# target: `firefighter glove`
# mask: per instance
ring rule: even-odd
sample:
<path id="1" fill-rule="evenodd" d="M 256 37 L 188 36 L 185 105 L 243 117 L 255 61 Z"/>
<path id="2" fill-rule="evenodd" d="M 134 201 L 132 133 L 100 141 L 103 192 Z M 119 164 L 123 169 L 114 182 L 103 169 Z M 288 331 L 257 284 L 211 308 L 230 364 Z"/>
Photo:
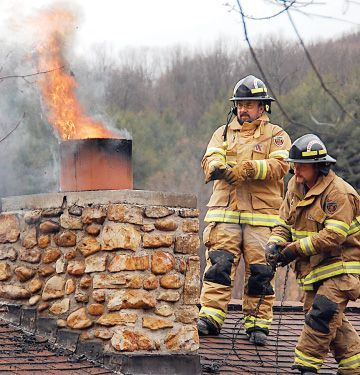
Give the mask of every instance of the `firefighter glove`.
<path id="1" fill-rule="evenodd" d="M 243 181 L 247 179 L 250 179 L 254 177 L 256 173 L 256 166 L 254 162 L 252 161 L 245 161 L 241 163 L 236 165 L 231 169 L 237 179 L 237 181 Z"/>
<path id="2" fill-rule="evenodd" d="M 223 175 L 223 179 L 230 184 L 233 184 L 237 181 L 237 177 L 234 172 L 232 168 L 228 167 L 224 170 Z"/>
<path id="3" fill-rule="evenodd" d="M 226 168 L 226 164 L 220 161 L 212 161 L 209 166 L 209 172 L 205 182 L 208 183 L 209 181 L 222 179 Z"/>
<path id="4" fill-rule="evenodd" d="M 297 258 L 299 254 L 298 253 L 297 246 L 296 242 L 293 242 L 289 243 L 284 243 L 280 244 L 286 246 L 281 251 L 278 258 L 278 264 L 281 266 L 285 266 L 287 265 Z"/>
<path id="5" fill-rule="evenodd" d="M 268 264 L 272 266 L 273 270 L 275 268 L 278 262 L 278 260 L 282 247 L 280 246 L 276 243 L 270 243 L 265 246 L 265 253 L 266 259 Z"/>

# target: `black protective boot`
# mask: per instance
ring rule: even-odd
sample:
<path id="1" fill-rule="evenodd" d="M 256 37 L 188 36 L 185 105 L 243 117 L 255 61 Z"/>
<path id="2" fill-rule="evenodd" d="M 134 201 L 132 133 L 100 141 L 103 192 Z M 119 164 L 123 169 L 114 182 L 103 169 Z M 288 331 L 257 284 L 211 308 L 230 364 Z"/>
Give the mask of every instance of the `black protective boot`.
<path id="1" fill-rule="evenodd" d="M 267 336 L 263 331 L 257 330 L 253 330 L 255 331 L 250 332 L 249 337 L 249 342 L 254 344 L 258 346 L 266 346 Z"/>
<path id="2" fill-rule="evenodd" d="M 198 332 L 200 336 L 215 335 L 219 335 L 220 331 L 220 328 L 209 320 L 204 317 L 200 317 L 197 322 Z"/>
<path id="3" fill-rule="evenodd" d="M 312 375 L 317 374 L 317 370 L 312 368 L 306 367 L 304 367 L 300 365 L 297 364 L 292 366 L 292 370 L 297 370 L 299 371 L 301 375 Z"/>

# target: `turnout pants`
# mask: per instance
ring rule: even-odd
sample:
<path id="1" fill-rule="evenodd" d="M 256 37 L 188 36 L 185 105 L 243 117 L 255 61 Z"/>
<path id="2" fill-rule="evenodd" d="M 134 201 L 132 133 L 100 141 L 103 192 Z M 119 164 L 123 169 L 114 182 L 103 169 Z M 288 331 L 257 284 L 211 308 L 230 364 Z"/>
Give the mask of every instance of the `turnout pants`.
<path id="1" fill-rule="evenodd" d="M 358 334 L 345 316 L 344 312 L 349 300 L 356 300 L 360 295 L 360 284 L 359 275 L 342 275 L 325 280 L 315 291 L 309 291 L 305 292 L 304 310 L 306 314 L 304 327 L 295 350 L 295 355 L 294 368 L 302 369 L 306 368 L 319 371 L 330 349 L 331 350 L 338 364 L 338 374 L 349 374 L 356 375 L 360 374 L 360 339 Z"/>
<path id="2" fill-rule="evenodd" d="M 263 286 L 263 276 L 270 268 L 266 263 L 264 248 L 270 236 L 271 229 L 269 227 L 253 226 L 246 224 L 211 223 L 205 228 L 203 236 L 204 243 L 207 248 L 206 257 L 206 266 L 203 278 L 203 283 L 200 300 L 202 306 L 199 316 L 208 318 L 220 328 L 225 321 L 228 304 L 230 300 L 234 282 L 235 272 L 242 255 L 244 257 L 245 269 L 245 284 L 243 301 L 244 325 L 247 333 L 256 330 L 261 330 L 268 334 L 272 319 L 272 306 L 275 298 L 274 294 L 262 296 L 260 291 Z M 274 288 L 274 279 L 270 283 Z"/>

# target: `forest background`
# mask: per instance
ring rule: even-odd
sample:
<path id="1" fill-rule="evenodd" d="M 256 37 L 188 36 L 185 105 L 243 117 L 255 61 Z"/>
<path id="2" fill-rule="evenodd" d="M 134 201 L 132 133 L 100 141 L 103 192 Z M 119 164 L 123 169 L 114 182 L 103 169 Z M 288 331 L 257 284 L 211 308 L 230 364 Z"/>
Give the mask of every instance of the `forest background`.
<path id="1" fill-rule="evenodd" d="M 253 45 L 262 73 L 248 49 L 232 41 L 220 39 L 205 49 L 178 46 L 160 51 L 156 49 L 132 49 L 115 56 L 102 46 L 94 46 L 92 56 L 83 59 L 68 52 L 66 69 L 74 75 L 78 84 L 77 95 L 88 115 L 114 129 L 126 129 L 133 139 L 134 189 L 169 191 L 196 194 L 201 222 L 206 212 L 206 205 L 211 193 L 211 183 L 206 185 L 199 164 L 213 131 L 226 122 L 233 87 L 238 80 L 250 73 L 261 78 L 264 74 L 281 107 L 275 103 L 272 107 L 271 122 L 282 126 L 293 140 L 309 131 L 320 136 L 327 146 L 329 153 L 338 160 L 334 170 L 358 190 L 360 189 L 359 121 L 360 87 L 360 33 L 351 33 L 335 39 L 310 43 L 306 46 L 316 70 L 312 66 L 298 42 L 278 36 L 272 36 Z M 58 159 L 59 141 L 47 119 L 37 84 L 38 76 L 32 77 L 1 79 L 16 72 L 24 72 L 24 52 L 21 46 L 13 43 L 9 45 L 0 37 L 0 86 L 1 130 L 0 139 L 18 124 L 16 130 L 0 143 L 0 197 L 58 191 Z M 286 299 L 299 299 L 301 294 L 288 287 Z M 234 297 L 241 298 L 241 279 L 234 291 Z M 277 286 L 283 285 L 284 271 L 278 277 Z"/>

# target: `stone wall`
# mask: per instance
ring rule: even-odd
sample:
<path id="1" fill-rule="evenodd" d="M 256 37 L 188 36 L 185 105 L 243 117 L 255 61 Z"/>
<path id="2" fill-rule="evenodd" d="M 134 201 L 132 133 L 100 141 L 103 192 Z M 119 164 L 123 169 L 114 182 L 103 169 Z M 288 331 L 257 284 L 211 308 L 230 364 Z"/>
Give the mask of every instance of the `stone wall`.
<path id="1" fill-rule="evenodd" d="M 139 191 L 94 191 L 88 192 L 49 194 L 8 198 L 2 199 L 2 212 L 0 216 L 0 295 L 3 305 L 9 305 L 8 314 L 18 305 L 23 311 L 24 323 L 36 332 L 43 331 L 60 341 L 62 336 L 67 347 L 76 350 L 77 345 L 89 342 L 101 349 L 103 353 L 168 354 L 194 354 L 198 348 L 199 342 L 196 326 L 197 306 L 200 289 L 200 262 L 197 253 L 200 243 L 198 235 L 199 223 L 195 197 L 190 195 Z M 26 315 L 30 310 L 34 323 L 30 324 Z M 76 347 L 69 337 L 76 337 Z M 50 323 L 44 328 L 44 321 Z"/>

